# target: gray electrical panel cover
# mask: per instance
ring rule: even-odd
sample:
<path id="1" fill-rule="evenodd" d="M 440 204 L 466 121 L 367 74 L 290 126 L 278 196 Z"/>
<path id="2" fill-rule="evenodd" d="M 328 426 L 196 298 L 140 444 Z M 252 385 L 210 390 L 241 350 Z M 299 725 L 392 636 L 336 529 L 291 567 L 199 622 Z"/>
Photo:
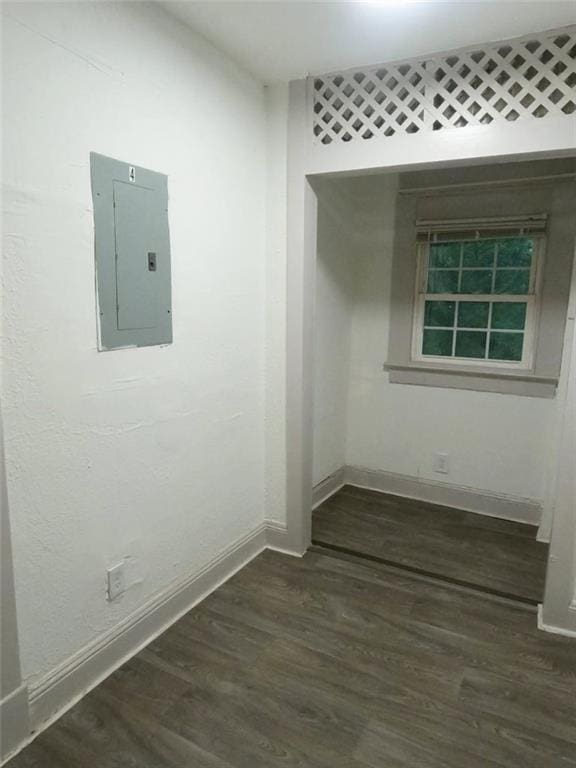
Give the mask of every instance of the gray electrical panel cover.
<path id="1" fill-rule="evenodd" d="M 100 349 L 104 350 L 132 346 L 147 346 L 170 343 L 172 338 L 170 247 L 169 237 L 167 179 L 164 175 L 91 152 L 91 175 L 95 230 L 95 250 L 100 338 Z"/>

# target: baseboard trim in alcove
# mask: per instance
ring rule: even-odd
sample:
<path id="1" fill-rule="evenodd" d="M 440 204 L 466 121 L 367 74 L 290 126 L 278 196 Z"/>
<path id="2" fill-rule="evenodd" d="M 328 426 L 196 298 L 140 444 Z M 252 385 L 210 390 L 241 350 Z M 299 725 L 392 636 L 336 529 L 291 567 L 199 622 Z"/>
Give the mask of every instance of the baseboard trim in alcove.
<path id="1" fill-rule="evenodd" d="M 423 501 L 433 504 L 469 511 L 489 516 L 539 526 L 542 513 L 542 503 L 538 500 L 493 493 L 488 491 L 444 483 L 383 471 L 354 466 L 345 466 L 316 486 L 313 493 L 313 509 L 336 493 L 344 485 L 351 485 L 361 488 Z"/>
<path id="2" fill-rule="evenodd" d="M 313 510 L 321 504 L 342 488 L 345 483 L 345 477 L 346 467 L 342 467 L 324 479 L 313 488 L 312 505 Z"/>

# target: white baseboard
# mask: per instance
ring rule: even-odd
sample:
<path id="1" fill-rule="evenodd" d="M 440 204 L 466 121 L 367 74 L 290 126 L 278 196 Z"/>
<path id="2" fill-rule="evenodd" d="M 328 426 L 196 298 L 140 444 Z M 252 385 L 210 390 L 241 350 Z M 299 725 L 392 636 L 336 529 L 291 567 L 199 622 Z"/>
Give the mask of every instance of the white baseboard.
<path id="1" fill-rule="evenodd" d="M 576 629 L 573 629 L 555 626 L 547 624 L 543 619 L 543 605 L 539 603 L 538 610 L 538 628 L 541 630 L 546 632 L 576 639 Z"/>
<path id="2" fill-rule="evenodd" d="M 345 474 L 346 468 L 343 466 L 316 485 L 313 489 L 312 504 L 312 510 L 316 509 L 321 504 L 342 488 L 345 483 Z"/>
<path id="3" fill-rule="evenodd" d="M 75 704 L 88 692 L 216 589 L 266 548 L 291 555 L 300 556 L 304 555 L 292 545 L 286 525 L 274 521 L 266 521 L 226 549 L 191 577 L 170 587 L 145 604 L 137 611 L 118 624 L 113 629 L 79 651 L 28 690 L 24 685 L 15 695 L 1 702 L 2 734 L 10 733 L 14 737 L 3 741 L 3 755 L 13 756 Z"/>
<path id="4" fill-rule="evenodd" d="M 542 518 L 538 529 L 537 540 L 542 543 L 550 544 L 551 538 L 553 515 L 553 511 L 546 510 L 544 506 L 542 514 Z"/>
<path id="5" fill-rule="evenodd" d="M 0 701 L 0 766 L 14 755 L 29 738 L 30 731 L 29 720 L 28 688 L 24 683 Z"/>
<path id="6" fill-rule="evenodd" d="M 483 490 L 460 486 L 383 471 L 354 466 L 344 466 L 313 488 L 313 510 L 333 495 L 345 485 L 350 485 L 361 488 L 423 501 L 439 505 L 460 509 L 498 518 L 539 526 L 542 514 L 542 506 L 540 502 L 532 499 L 497 494 Z M 544 537 L 539 534 L 538 540 L 546 541 Z"/>
<path id="7" fill-rule="evenodd" d="M 270 549 L 285 554 L 298 557 L 302 557 L 305 553 L 293 544 L 286 525 L 277 521 L 269 520 L 265 520 L 266 538 L 266 546 Z"/>
<path id="8" fill-rule="evenodd" d="M 82 649 L 30 689 L 30 724 L 34 736 L 53 722 L 116 669 L 139 651 L 265 549 L 267 536 L 267 526 L 262 524 L 227 548 L 204 567 L 187 579 L 170 587 L 145 604 L 136 612 L 117 625 L 110 631 Z"/>
<path id="9" fill-rule="evenodd" d="M 539 543 L 550 544 L 551 540 L 550 533 L 545 529 L 539 527 L 536 539 Z"/>
<path id="10" fill-rule="evenodd" d="M 344 471 L 345 484 L 436 504 L 536 526 L 540 523 L 542 510 L 540 502 L 532 499 L 502 495 L 478 489 L 427 480 L 383 471 L 351 466 L 347 466 Z"/>

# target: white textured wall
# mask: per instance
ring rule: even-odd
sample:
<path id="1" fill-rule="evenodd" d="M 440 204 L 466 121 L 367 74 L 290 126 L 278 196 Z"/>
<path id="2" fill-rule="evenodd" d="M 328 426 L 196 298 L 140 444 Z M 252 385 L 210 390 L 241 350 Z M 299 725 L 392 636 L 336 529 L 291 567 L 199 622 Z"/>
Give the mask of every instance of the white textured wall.
<path id="1" fill-rule="evenodd" d="M 266 272 L 265 371 L 266 375 L 265 416 L 266 451 L 265 460 L 266 518 L 282 524 L 286 522 L 286 312 L 287 230 L 287 148 L 288 84 L 278 84 L 266 87 L 267 140 L 266 213 Z"/>
<path id="2" fill-rule="evenodd" d="M 345 464 L 349 367 L 350 363 L 350 337 L 355 267 L 355 257 L 352 239 L 353 211 L 346 184 L 324 180 L 316 184 L 318 204 L 314 358 L 315 373 L 314 384 L 314 444 L 313 483 L 316 485 Z"/>
<path id="3" fill-rule="evenodd" d="M 265 114 L 263 88 L 201 39 L 189 34 L 158 7 L 137 3 L 4 4 L 3 8 L 4 136 L 6 365 L 3 385 L 7 460 L 24 677 L 33 682 L 130 613 L 146 599 L 193 572 L 262 521 L 264 492 L 264 310 Z M 88 152 L 94 151 L 168 174 L 172 256 L 174 342 L 171 346 L 98 353 L 96 347 L 92 209 Z M 105 600 L 105 567 L 127 557 L 129 590 L 116 605 Z"/>
<path id="4" fill-rule="evenodd" d="M 501 494 L 534 499 L 543 499 L 549 465 L 555 404 L 553 400 L 449 389 L 390 384 L 381 364 L 387 359 L 392 258 L 393 250 L 396 176 L 362 179 L 352 183 L 357 207 L 355 261 L 358 271 L 352 321 L 346 464 L 443 482 Z M 449 476 L 436 474 L 431 466 L 434 452 L 450 453 L 450 472 Z"/>
<path id="5" fill-rule="evenodd" d="M 11 535 L 8 502 L 4 455 L 4 444 L 2 416 L 0 411 L 0 598 L 0 702 L 14 692 L 21 683 L 20 656 L 18 638 L 17 618 L 15 601 Z M 4 749 L 0 738 L 0 760 L 3 756 Z"/>

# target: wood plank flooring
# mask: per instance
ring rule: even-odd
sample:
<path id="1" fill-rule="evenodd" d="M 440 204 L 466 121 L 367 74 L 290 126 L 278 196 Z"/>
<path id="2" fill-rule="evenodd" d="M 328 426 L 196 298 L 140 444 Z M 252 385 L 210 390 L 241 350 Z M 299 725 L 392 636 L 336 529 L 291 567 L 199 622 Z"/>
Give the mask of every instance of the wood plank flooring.
<path id="1" fill-rule="evenodd" d="M 309 553 L 300 559 L 266 551 L 93 691 L 8 764 L 10 768 L 576 768 L 576 642 L 537 631 L 534 609 L 352 559 Z"/>
<path id="2" fill-rule="evenodd" d="M 538 603 L 543 597 L 547 552 L 547 545 L 535 541 L 537 530 L 534 526 L 498 519 L 353 487 L 347 485 L 315 510 L 313 517 L 313 542 L 344 548 L 490 589 L 507 593 Z"/>

